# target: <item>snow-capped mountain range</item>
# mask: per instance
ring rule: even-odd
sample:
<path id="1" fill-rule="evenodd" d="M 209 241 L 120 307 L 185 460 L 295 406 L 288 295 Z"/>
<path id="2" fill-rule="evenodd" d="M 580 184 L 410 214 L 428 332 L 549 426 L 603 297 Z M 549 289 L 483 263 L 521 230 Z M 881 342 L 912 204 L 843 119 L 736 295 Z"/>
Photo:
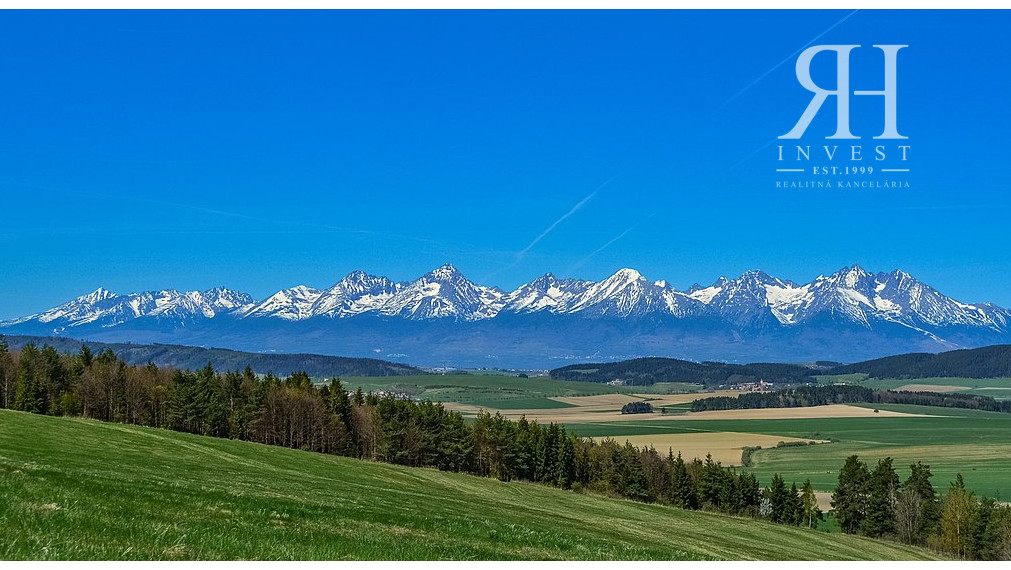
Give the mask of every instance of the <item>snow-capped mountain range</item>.
<path id="1" fill-rule="evenodd" d="M 902 271 L 874 274 L 854 265 L 802 285 L 752 270 L 735 279 L 719 278 L 710 286 L 695 285 L 681 292 L 665 281 L 650 281 L 634 269 L 622 269 L 600 282 L 558 278 L 548 273 L 510 292 L 476 284 L 448 263 L 408 283 L 355 271 L 325 290 L 299 285 L 258 301 L 244 293 L 223 288 L 188 292 L 169 290 L 118 295 L 102 288 L 44 312 L 0 323 L 0 332 L 76 336 L 98 339 L 226 342 L 235 348 L 276 349 L 256 342 L 276 344 L 278 336 L 288 334 L 291 343 L 307 351 L 343 346 L 350 351 L 381 353 L 405 343 L 398 339 L 397 322 L 405 323 L 416 336 L 413 352 L 430 341 L 433 356 L 447 345 L 475 345 L 462 340 L 463 331 L 478 339 L 482 352 L 499 345 L 498 352 L 481 356 L 495 359 L 532 339 L 521 331 L 553 331 L 561 337 L 549 343 L 565 358 L 583 358 L 617 346 L 634 352 L 614 357 L 652 354 L 709 358 L 733 359 L 750 354 L 787 358 L 808 355 L 775 343 L 810 343 L 818 337 L 819 359 L 887 354 L 891 346 L 940 350 L 1007 340 L 1011 311 L 994 305 L 963 303 L 950 298 Z M 360 336 L 338 343 L 343 328 Z M 366 350 L 362 336 L 380 345 Z"/>

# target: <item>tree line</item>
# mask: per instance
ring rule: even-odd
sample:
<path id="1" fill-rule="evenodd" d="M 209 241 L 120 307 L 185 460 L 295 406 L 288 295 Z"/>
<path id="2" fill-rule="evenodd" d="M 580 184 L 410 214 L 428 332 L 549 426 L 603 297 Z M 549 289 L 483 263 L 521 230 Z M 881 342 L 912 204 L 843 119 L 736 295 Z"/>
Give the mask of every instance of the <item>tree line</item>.
<path id="1" fill-rule="evenodd" d="M 25 345 L 20 351 L 11 351 L 0 339 L 0 407 L 41 414 L 76 416 L 262 443 L 362 459 L 473 474 L 508 481 L 524 481 L 687 509 L 700 509 L 813 528 L 824 518 L 809 480 L 799 488 L 776 474 L 764 489 L 753 473 L 725 467 L 711 457 L 687 460 L 669 450 L 664 456 L 655 449 L 579 437 L 557 424 L 542 425 L 524 418 L 516 421 L 482 411 L 472 422 L 436 403 L 347 390 L 337 378 L 318 386 L 303 372 L 280 378 L 270 374 L 261 378 L 249 370 L 219 373 L 209 365 L 197 371 L 125 364 L 110 349 L 94 353 L 86 346 L 77 354 L 59 353 L 50 346 Z M 901 487 L 896 478 L 848 461 L 840 475 L 833 505 L 843 530 L 882 537 L 921 542 L 966 557 L 1007 557 L 1011 542 L 1011 518 L 1006 507 L 973 499 L 968 507 L 948 499 L 929 495 L 929 474 Z M 900 513 L 909 506 L 901 500 L 906 489 L 914 489 L 921 501 L 907 499 L 924 513 L 934 513 L 923 505 L 936 503 L 939 514 L 935 527 L 923 521 L 934 520 L 923 514 L 912 523 Z M 902 534 L 901 529 L 914 527 L 918 535 Z M 952 526 L 959 529 L 951 540 L 946 530 Z"/>
<path id="2" fill-rule="evenodd" d="M 932 475 L 928 466 L 918 463 L 910 465 L 910 475 L 901 483 L 890 458 L 881 459 L 873 469 L 854 455 L 848 458 L 839 473 L 837 486 L 832 496 L 833 513 L 843 532 L 893 540 L 930 547 L 964 559 L 985 560 L 1011 560 L 1011 506 L 1000 504 L 992 498 L 980 498 L 967 489 L 960 473 L 944 495 L 938 495 L 930 481 Z"/>
<path id="3" fill-rule="evenodd" d="M 44 337 L 21 335 L 9 335 L 5 337 L 11 349 L 29 344 L 53 346 L 58 352 L 79 352 L 84 345 L 94 352 L 100 352 L 106 349 L 112 350 L 120 359 L 132 364 L 145 364 L 149 362 L 186 369 L 198 369 L 210 362 L 218 370 L 241 369 L 249 365 L 254 371 L 266 372 L 271 369 L 276 374 L 287 375 L 297 371 L 303 371 L 314 377 L 345 376 L 368 376 L 372 377 L 426 374 L 421 369 L 405 364 L 376 359 L 312 354 L 260 353 L 245 352 L 227 349 L 159 344 L 106 343 L 57 337 Z"/>
<path id="4" fill-rule="evenodd" d="M 691 411 L 804 407 L 834 404 L 864 403 L 883 404 L 905 404 L 978 410 L 1011 413 L 1011 401 L 999 401 L 991 397 L 972 394 L 877 390 L 861 386 L 845 385 L 826 385 L 822 386 L 804 386 L 768 392 L 747 392 L 735 397 L 720 396 L 698 399 L 691 403 Z"/>

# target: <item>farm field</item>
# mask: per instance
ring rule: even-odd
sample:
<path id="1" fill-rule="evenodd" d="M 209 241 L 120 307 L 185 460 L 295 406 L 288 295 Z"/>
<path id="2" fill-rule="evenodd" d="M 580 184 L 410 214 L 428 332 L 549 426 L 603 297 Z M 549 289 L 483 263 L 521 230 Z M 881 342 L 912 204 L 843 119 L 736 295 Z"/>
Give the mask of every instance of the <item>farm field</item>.
<path id="1" fill-rule="evenodd" d="M 669 447 L 689 458 L 709 452 L 726 465 L 741 465 L 741 451 L 746 445 L 763 447 L 751 455 L 752 469 L 766 485 L 775 472 L 800 483 L 809 478 L 819 491 L 833 490 L 839 469 L 848 455 L 856 454 L 869 463 L 890 455 L 903 478 L 910 462 L 921 461 L 932 467 L 934 485 L 942 490 L 961 472 L 972 490 L 988 496 L 1011 498 L 1011 415 L 958 409 L 901 405 L 846 405 L 748 410 L 727 410 L 689 413 L 686 405 L 698 397 L 740 395 L 737 391 L 684 394 L 649 394 L 634 388 L 536 378 L 525 379 L 499 376 L 461 375 L 413 378 L 427 380 L 448 378 L 454 389 L 432 387 L 424 394 L 471 418 L 482 409 L 514 419 L 522 417 L 542 423 L 558 422 L 579 435 L 629 440 L 635 445 L 651 445 L 664 453 Z M 976 393 L 991 394 L 1011 385 L 1011 379 L 934 378 L 911 380 L 866 380 L 864 375 L 833 376 L 830 380 L 881 388 L 896 388 L 914 383 L 932 387 L 965 386 Z M 626 402 L 648 400 L 656 410 L 666 408 L 674 413 L 622 415 L 619 408 Z M 775 447 L 781 441 L 831 441 L 803 447 Z M 473 396 L 463 403 L 460 396 Z"/>
<path id="2" fill-rule="evenodd" d="M 850 374 L 846 375 L 830 375 L 817 377 L 820 384 L 844 383 L 879 389 L 917 391 L 954 392 L 988 396 L 998 399 L 1011 399 L 1011 378 L 983 378 L 942 377 L 907 379 L 886 379 L 868 378 L 866 374 Z"/>
<path id="3" fill-rule="evenodd" d="M 988 496 L 1011 498 L 1011 414 L 903 405 L 879 405 L 879 410 L 909 414 L 904 416 L 877 415 L 864 417 L 830 418 L 699 420 L 688 421 L 672 417 L 667 421 L 631 421 L 570 425 L 569 429 L 581 435 L 598 437 L 607 436 L 620 440 L 624 437 L 668 433 L 677 442 L 676 436 L 689 431 L 763 434 L 811 440 L 832 440 L 831 443 L 800 447 L 764 448 L 752 454 L 753 470 L 763 482 L 768 482 L 773 473 L 780 473 L 788 480 L 802 481 L 809 478 L 817 489 L 827 491 L 834 488 L 838 471 L 847 456 L 853 453 L 870 462 L 888 456 L 892 457 L 901 477 L 906 476 L 910 462 L 921 461 L 930 466 L 935 486 L 943 489 L 961 472 L 969 489 Z M 872 405 L 858 405 L 869 410 Z"/>
<path id="4" fill-rule="evenodd" d="M 99 559 L 504 559 L 882 559 L 930 559 L 936 555 L 922 549 L 846 535 L 830 534 L 722 515 L 688 511 L 576 493 L 540 486 L 361 461 L 250 443 L 88 420 L 50 417 L 0 410 L 0 525 L 4 530 L 0 559 L 76 560 Z"/>
<path id="5" fill-rule="evenodd" d="M 383 390 L 403 392 L 416 399 L 426 399 L 443 402 L 455 402 L 479 408 L 512 409 L 531 408 L 536 409 L 569 407 L 565 404 L 548 398 L 572 396 L 585 396 L 629 393 L 628 388 L 603 384 L 584 382 L 556 381 L 546 377 L 525 378 L 498 374 L 451 374 L 439 375 L 428 375 L 389 377 L 351 377 L 341 380 L 350 389 L 361 387 L 365 392 Z"/>

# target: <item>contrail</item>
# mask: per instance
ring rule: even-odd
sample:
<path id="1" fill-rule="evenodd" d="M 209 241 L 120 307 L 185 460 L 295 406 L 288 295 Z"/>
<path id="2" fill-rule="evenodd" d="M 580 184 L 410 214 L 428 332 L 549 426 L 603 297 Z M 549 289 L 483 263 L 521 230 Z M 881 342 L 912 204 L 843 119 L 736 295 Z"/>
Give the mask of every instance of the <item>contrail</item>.
<path id="1" fill-rule="evenodd" d="M 517 262 L 538 243 L 555 229 L 559 224 L 578 211 L 603 188 L 615 178 L 613 177 L 599 186 L 592 192 L 576 204 L 566 213 L 550 225 L 527 246 L 517 254 Z"/>
<path id="2" fill-rule="evenodd" d="M 514 261 L 508 265 L 500 268 L 486 275 L 482 280 L 487 281 L 492 277 L 510 269 L 522 262 L 524 256 L 538 243 L 554 230 L 558 225 L 578 211 L 598 193 L 602 189 L 615 179 L 617 174 L 597 187 L 588 195 L 581 200 L 562 216 L 551 224 L 523 249 L 516 253 Z"/>
<path id="3" fill-rule="evenodd" d="M 569 268 L 568 272 L 570 275 L 596 255 L 603 251 L 628 234 L 656 215 L 655 211 L 643 221 L 628 228 L 602 245 Z"/>
<path id="4" fill-rule="evenodd" d="M 792 54 L 781 61 L 750 83 L 727 100 L 722 106 L 725 106 L 743 94 L 781 66 L 792 59 L 809 46 L 826 34 L 841 24 L 860 10 L 855 10 L 848 14 L 812 39 Z"/>
<path id="5" fill-rule="evenodd" d="M 779 139 L 773 139 L 768 142 L 745 157 L 732 166 L 731 166 L 729 170 L 733 170 L 737 168 L 749 160 L 757 154 L 770 146 Z"/>

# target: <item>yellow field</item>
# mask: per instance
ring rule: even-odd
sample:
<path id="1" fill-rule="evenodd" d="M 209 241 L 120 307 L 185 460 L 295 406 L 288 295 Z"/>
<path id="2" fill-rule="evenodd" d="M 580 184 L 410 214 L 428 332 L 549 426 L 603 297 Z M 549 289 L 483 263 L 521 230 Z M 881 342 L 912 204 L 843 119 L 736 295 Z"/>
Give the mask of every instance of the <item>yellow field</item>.
<path id="1" fill-rule="evenodd" d="M 679 451 L 687 462 L 696 457 L 703 459 L 707 453 L 712 455 L 713 459 L 720 462 L 725 466 L 740 465 L 743 448 L 749 446 L 774 447 L 780 442 L 806 442 L 810 440 L 789 437 L 750 433 L 728 432 L 706 432 L 704 433 L 681 433 L 620 436 L 612 437 L 619 443 L 629 442 L 636 447 L 653 447 L 665 457 L 670 448 L 676 455 Z"/>
<path id="2" fill-rule="evenodd" d="M 725 410 L 697 412 L 674 416 L 665 416 L 659 415 L 658 419 L 664 418 L 682 420 L 702 420 L 781 419 L 840 418 L 871 417 L 934 417 L 926 414 L 915 414 L 883 410 L 875 412 L 873 409 L 844 404 L 833 404 L 829 405 L 794 408 L 778 408 L 735 410 Z"/>
<path id="3" fill-rule="evenodd" d="M 632 396 L 611 394 L 600 396 L 557 398 L 576 407 L 552 409 L 526 409 L 500 410 L 456 403 L 446 403 L 446 408 L 458 411 L 467 416 L 475 415 L 484 409 L 491 413 L 497 412 L 510 419 L 518 419 L 522 417 L 542 423 L 552 423 L 569 424 L 624 421 L 670 421 L 730 419 L 798 419 L 821 418 L 888 417 L 928 417 L 924 415 L 881 410 L 875 413 L 873 409 L 841 404 L 798 408 L 778 408 L 743 410 L 725 410 L 687 413 L 675 415 L 666 415 L 658 413 L 626 415 L 620 414 L 620 408 L 624 403 L 643 400 Z M 683 398 L 687 395 L 672 395 L 650 403 L 656 406 L 683 402 L 672 401 Z"/>

